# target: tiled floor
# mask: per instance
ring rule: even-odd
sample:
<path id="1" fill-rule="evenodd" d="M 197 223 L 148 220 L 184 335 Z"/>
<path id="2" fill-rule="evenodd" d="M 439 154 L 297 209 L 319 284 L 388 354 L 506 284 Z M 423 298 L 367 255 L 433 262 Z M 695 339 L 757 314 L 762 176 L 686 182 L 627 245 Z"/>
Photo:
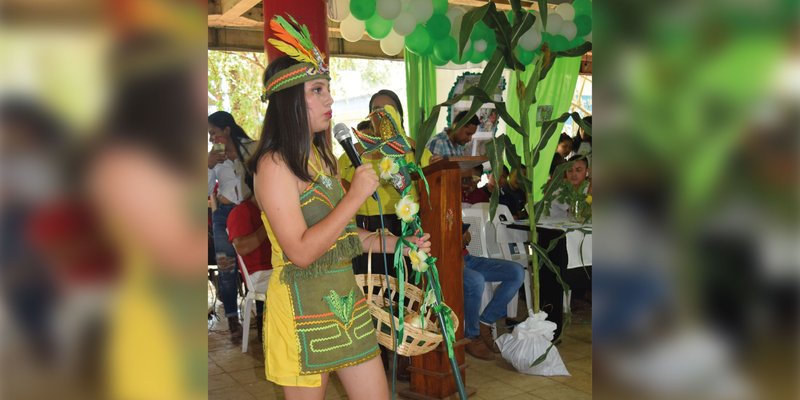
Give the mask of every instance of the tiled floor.
<path id="1" fill-rule="evenodd" d="M 495 361 L 483 361 L 467 355 L 467 385 L 477 388 L 477 393 L 469 398 L 474 400 L 487 399 L 521 400 L 526 399 L 542 399 L 557 400 L 590 399 L 592 395 L 592 364 L 591 309 L 588 303 L 573 300 L 572 324 L 562 337 L 562 342 L 557 348 L 571 375 L 567 377 L 544 377 L 521 374 L 498 355 Z M 241 345 L 230 340 L 225 321 L 210 324 L 208 336 L 208 369 L 209 399 L 242 400 L 284 399 L 281 388 L 265 380 L 263 354 L 253 327 L 250 336 L 250 345 L 247 353 L 241 353 Z M 346 399 L 345 390 L 333 374 L 327 390 L 326 399 Z M 398 391 L 408 385 L 398 381 Z"/>

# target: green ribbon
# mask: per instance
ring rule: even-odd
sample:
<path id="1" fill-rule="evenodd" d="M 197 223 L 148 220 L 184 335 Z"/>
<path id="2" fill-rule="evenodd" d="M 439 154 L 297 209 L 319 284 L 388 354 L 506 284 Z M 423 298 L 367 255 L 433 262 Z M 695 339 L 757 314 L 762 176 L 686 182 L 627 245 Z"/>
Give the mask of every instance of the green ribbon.
<path id="1" fill-rule="evenodd" d="M 414 172 L 418 173 L 420 177 L 423 181 L 425 185 L 426 193 L 430 193 L 429 185 L 421 167 L 420 167 L 415 163 L 410 163 L 405 160 L 405 158 L 400 158 L 396 160 L 401 169 L 406 169 L 410 176 L 410 173 Z M 410 184 L 402 191 L 402 196 L 406 195 L 412 185 Z M 428 198 L 429 207 L 431 207 L 430 198 Z"/>
<path id="2" fill-rule="evenodd" d="M 444 320 L 444 325 L 442 328 L 443 334 L 447 336 L 446 346 L 449 358 L 453 359 L 454 357 L 453 343 L 455 342 L 455 330 L 452 318 L 452 310 L 445 303 L 438 303 L 431 308 L 442 317 L 443 322 Z"/>
<path id="3" fill-rule="evenodd" d="M 395 342 L 397 345 L 399 338 L 404 338 L 404 310 L 405 288 L 404 268 L 402 267 L 403 259 L 403 252 L 404 244 L 401 238 L 397 243 L 395 253 L 394 264 L 397 276 L 398 296 L 398 300 L 397 304 L 399 321 L 397 329 L 399 334 L 395 338 Z"/>

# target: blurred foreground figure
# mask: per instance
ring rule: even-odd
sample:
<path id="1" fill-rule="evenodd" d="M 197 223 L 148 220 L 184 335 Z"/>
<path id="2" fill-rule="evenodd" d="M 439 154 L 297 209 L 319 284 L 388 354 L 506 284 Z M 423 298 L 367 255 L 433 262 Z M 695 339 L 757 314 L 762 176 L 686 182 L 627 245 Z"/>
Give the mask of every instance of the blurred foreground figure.
<path id="1" fill-rule="evenodd" d="M 52 334 L 52 309 L 55 303 L 54 279 L 41 258 L 36 256 L 30 243 L 24 238 L 27 227 L 39 207 L 52 199 L 59 183 L 58 168 L 55 164 L 59 145 L 63 138 L 61 130 L 54 118 L 33 102 L 5 99 L 0 107 L 0 127 L 3 141 L 0 173 L 2 173 L 0 196 L 0 208 L 2 228 L 2 261 L 0 265 L 0 281 L 3 304 L 7 310 L 13 342 L 18 338 L 22 345 L 40 361 L 52 361 L 55 341 Z"/>
<path id="2" fill-rule="evenodd" d="M 19 358 L 14 372 L 23 376 L 53 376 L 63 380 L 73 387 L 82 385 L 95 386 L 99 362 L 97 344 L 103 341 L 108 297 L 117 267 L 114 253 L 108 243 L 103 240 L 95 214 L 83 194 L 77 178 L 81 170 L 76 166 L 75 138 L 65 127 L 65 123 L 39 101 L 8 96 L 0 105 L 0 124 L 3 133 L 2 162 L 2 199 L 3 259 L 1 268 L 3 305 L 9 312 L 7 346 L 15 351 L 5 351 L 4 356 Z M 16 395 L 26 387 L 25 380 L 14 376 L 8 393 Z"/>
<path id="3" fill-rule="evenodd" d="M 205 304 L 192 298 L 201 299 L 205 287 L 205 266 L 206 224 L 203 203 L 195 200 L 203 185 L 202 171 L 203 141 L 197 139 L 197 133 L 205 130 L 205 93 L 198 89 L 206 79 L 204 67 L 192 54 L 175 47 L 163 38 L 143 35 L 129 39 L 116 49 L 114 61 L 117 88 L 110 117 L 97 144 L 88 177 L 90 192 L 112 239 L 118 247 L 123 260 L 122 280 L 113 302 L 107 353 L 109 398 L 142 399 L 180 399 L 195 398 L 206 393 L 206 342 L 204 323 Z M 197 151 L 192 151 L 191 143 L 196 143 Z"/>

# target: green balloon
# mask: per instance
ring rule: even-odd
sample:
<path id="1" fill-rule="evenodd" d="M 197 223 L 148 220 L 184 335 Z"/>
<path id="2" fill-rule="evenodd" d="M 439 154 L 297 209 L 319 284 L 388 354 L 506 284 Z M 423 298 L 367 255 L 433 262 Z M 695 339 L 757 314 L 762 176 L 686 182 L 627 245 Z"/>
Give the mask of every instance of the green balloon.
<path id="1" fill-rule="evenodd" d="M 542 32 L 541 34 L 542 36 L 542 40 L 540 45 L 538 49 L 542 49 L 545 43 L 546 43 L 551 51 L 553 50 L 552 46 L 552 42 L 555 36 L 551 34 L 546 32 Z"/>
<path id="2" fill-rule="evenodd" d="M 482 38 L 487 42 L 488 47 L 496 47 L 497 43 L 496 35 L 493 31 L 490 30 L 486 32 Z"/>
<path id="3" fill-rule="evenodd" d="M 447 37 L 434 43 L 433 53 L 437 58 L 441 60 L 448 61 L 452 60 L 457 54 L 457 44 L 455 40 L 451 37 Z"/>
<path id="4" fill-rule="evenodd" d="M 430 53 L 430 58 L 433 64 L 437 66 L 442 66 L 448 63 L 448 60 L 443 60 L 438 57 L 435 52 Z"/>
<path id="5" fill-rule="evenodd" d="M 555 35 L 557 36 L 553 36 L 549 43 L 550 43 L 550 47 L 552 51 L 562 51 L 566 50 L 570 48 L 569 42 L 564 36 L 560 35 Z"/>
<path id="6" fill-rule="evenodd" d="M 426 55 L 430 53 L 433 46 L 433 42 L 428 31 L 423 26 L 418 24 L 412 33 L 405 37 L 405 41 L 406 47 L 412 52 L 419 55 Z"/>
<path id="7" fill-rule="evenodd" d="M 533 60 L 535 54 L 531 51 L 527 51 L 518 46 L 517 46 L 514 52 L 519 61 L 524 65 L 529 65 Z"/>
<path id="8" fill-rule="evenodd" d="M 350 0 L 350 13 L 357 19 L 365 21 L 374 15 L 376 11 L 376 0 Z"/>
<path id="9" fill-rule="evenodd" d="M 434 14 L 428 21 L 426 25 L 431 37 L 435 40 L 441 39 L 449 36 L 450 31 L 451 27 L 451 23 L 448 17 L 442 14 Z"/>
<path id="10" fill-rule="evenodd" d="M 486 36 L 493 33 L 483 21 L 479 21 L 479 22 L 475 24 L 469 38 L 474 42 L 486 38 Z"/>
<path id="11" fill-rule="evenodd" d="M 576 18 L 572 21 L 576 24 L 577 32 L 576 37 L 582 37 L 588 34 L 592 29 L 592 20 L 590 16 L 584 15 L 574 17 Z"/>
<path id="12" fill-rule="evenodd" d="M 487 54 L 487 59 L 490 59 L 494 54 L 497 48 L 497 44 L 495 40 L 491 40 L 493 41 L 487 41 L 487 48 L 485 51 L 486 56 Z"/>
<path id="13" fill-rule="evenodd" d="M 579 16 L 592 16 L 592 2 L 589 0 L 575 0 L 572 5 L 575 12 L 575 19 Z"/>
<path id="14" fill-rule="evenodd" d="M 434 14 L 445 14 L 448 10 L 448 0 L 432 0 L 433 7 L 434 11 Z"/>
<path id="15" fill-rule="evenodd" d="M 583 36 L 577 36 L 576 34 L 576 36 L 573 40 L 569 42 L 569 44 L 568 48 L 571 49 L 577 47 L 581 45 L 586 41 Z"/>
<path id="16" fill-rule="evenodd" d="M 485 60 L 485 53 L 476 51 L 474 51 L 471 56 L 469 60 L 472 63 L 479 63 Z"/>
<path id="17" fill-rule="evenodd" d="M 474 50 L 472 45 L 471 45 L 465 48 L 464 51 L 461 57 L 459 59 L 457 51 L 454 57 L 453 62 L 457 64 L 461 65 L 467 62 L 472 56 Z M 456 48 L 458 48 L 458 45 L 456 45 Z"/>
<path id="18" fill-rule="evenodd" d="M 392 21 L 384 19 L 376 13 L 370 18 L 365 22 L 365 29 L 369 36 L 374 39 L 379 40 L 385 38 L 390 32 L 392 28 Z"/>

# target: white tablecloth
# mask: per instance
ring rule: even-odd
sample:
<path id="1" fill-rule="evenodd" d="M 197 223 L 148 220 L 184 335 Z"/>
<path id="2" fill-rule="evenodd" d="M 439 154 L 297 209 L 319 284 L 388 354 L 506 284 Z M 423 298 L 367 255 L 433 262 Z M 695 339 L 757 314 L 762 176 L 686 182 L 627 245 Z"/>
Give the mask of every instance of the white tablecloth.
<path id="1" fill-rule="evenodd" d="M 566 245 L 568 260 L 567 269 L 592 265 L 592 225 L 580 224 L 576 222 L 562 219 L 542 219 L 537 223 L 537 227 L 564 231 L 568 231 L 566 235 Z M 517 227 L 523 226 L 527 227 L 529 223 L 528 220 L 519 220 L 507 224 Z M 585 233 L 579 230 L 587 231 Z"/>

